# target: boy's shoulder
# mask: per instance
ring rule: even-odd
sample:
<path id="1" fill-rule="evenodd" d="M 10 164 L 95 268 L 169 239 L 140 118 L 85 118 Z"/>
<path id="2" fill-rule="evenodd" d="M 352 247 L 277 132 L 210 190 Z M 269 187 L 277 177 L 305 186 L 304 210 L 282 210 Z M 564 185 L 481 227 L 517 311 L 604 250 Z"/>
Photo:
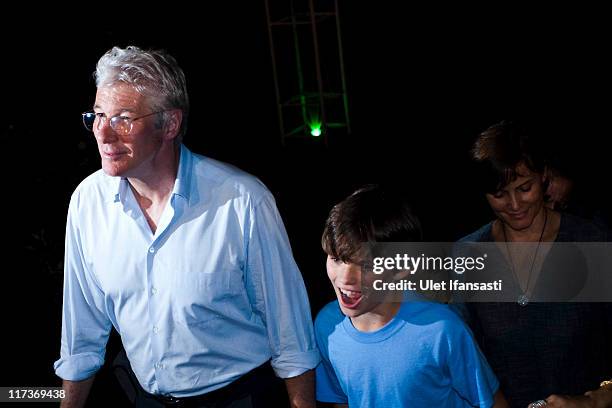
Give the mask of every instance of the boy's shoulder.
<path id="1" fill-rule="evenodd" d="M 442 336 L 444 337 L 448 336 L 453 337 L 458 334 L 469 330 L 460 315 L 447 304 L 432 302 L 423 302 L 405 301 L 400 309 L 394 319 L 398 319 L 409 324 L 401 328 L 396 334 L 407 330 L 414 334 L 419 333 L 427 336 L 427 333 L 436 337 Z M 316 335 L 326 338 L 332 333 L 344 333 L 338 330 L 342 325 L 346 317 L 341 311 L 337 301 L 334 300 L 323 307 L 318 313 L 315 320 L 314 325 Z"/>
<path id="2" fill-rule="evenodd" d="M 322 357 L 325 359 L 329 359 L 327 348 L 332 337 L 342 342 L 348 339 L 345 330 L 341 330 L 342 322 L 347 318 L 341 311 L 337 301 L 332 301 L 323 307 L 318 313 L 314 323 L 314 332 L 316 341 Z"/>
<path id="3" fill-rule="evenodd" d="M 318 313 L 315 320 L 315 330 L 319 331 L 320 330 L 329 329 L 334 327 L 338 325 L 346 318 L 341 311 L 337 300 L 334 300 L 325 305 Z"/>
<path id="4" fill-rule="evenodd" d="M 403 319 L 410 323 L 413 326 L 419 327 L 424 330 L 430 330 L 434 333 L 439 334 L 446 334 L 467 331 L 467 327 L 460 314 L 447 304 L 434 302 L 408 302 L 400 310 Z"/>

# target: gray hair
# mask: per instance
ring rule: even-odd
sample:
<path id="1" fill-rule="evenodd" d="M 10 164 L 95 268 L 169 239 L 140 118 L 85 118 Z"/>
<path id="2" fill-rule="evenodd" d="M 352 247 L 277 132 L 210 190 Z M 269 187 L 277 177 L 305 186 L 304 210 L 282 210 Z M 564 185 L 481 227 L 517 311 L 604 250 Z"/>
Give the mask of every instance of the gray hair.
<path id="1" fill-rule="evenodd" d="M 103 55 L 98 62 L 94 75 L 97 87 L 108 86 L 120 81 L 133 86 L 140 93 L 150 99 L 154 110 L 180 109 L 182 113 L 182 122 L 176 141 L 180 142 L 186 131 L 189 111 L 189 101 L 184 73 L 174 58 L 163 50 L 143 50 L 135 46 L 129 46 L 124 49 L 118 47 L 114 47 Z M 160 126 L 164 124 L 162 119 Z"/>

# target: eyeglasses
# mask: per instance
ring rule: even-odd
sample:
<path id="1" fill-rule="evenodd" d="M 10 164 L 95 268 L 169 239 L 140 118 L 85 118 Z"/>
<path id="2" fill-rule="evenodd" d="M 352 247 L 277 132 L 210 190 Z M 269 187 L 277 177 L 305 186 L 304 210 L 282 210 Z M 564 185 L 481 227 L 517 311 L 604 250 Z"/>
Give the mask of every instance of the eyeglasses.
<path id="1" fill-rule="evenodd" d="M 134 121 L 156 114 L 164 112 L 163 110 L 154 112 L 135 118 L 131 118 L 119 115 L 116 115 L 110 118 L 109 123 L 111 128 L 117 133 L 123 135 L 127 135 L 131 132 Z M 91 111 L 82 113 L 82 118 L 85 128 L 90 131 L 96 130 L 100 130 L 107 119 L 106 115 L 102 113 L 98 113 Z"/>

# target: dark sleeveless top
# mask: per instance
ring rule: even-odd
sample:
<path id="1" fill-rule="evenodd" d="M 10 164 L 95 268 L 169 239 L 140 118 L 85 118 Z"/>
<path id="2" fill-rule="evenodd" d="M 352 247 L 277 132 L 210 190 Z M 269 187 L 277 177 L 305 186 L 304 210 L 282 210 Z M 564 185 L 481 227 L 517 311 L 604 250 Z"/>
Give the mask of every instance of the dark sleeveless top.
<path id="1" fill-rule="evenodd" d="M 482 350 L 500 382 L 500 387 L 511 407 L 524 408 L 531 402 L 545 398 L 551 394 L 582 395 L 586 390 L 596 389 L 602 380 L 612 378 L 612 303 L 531 303 L 523 307 L 516 303 L 491 303 L 466 303 L 467 319 Z M 607 242 L 608 233 L 586 220 L 567 214 L 562 214 L 560 228 L 556 242 Z M 491 232 L 492 222 L 460 240 L 464 242 L 485 242 L 493 240 Z"/>

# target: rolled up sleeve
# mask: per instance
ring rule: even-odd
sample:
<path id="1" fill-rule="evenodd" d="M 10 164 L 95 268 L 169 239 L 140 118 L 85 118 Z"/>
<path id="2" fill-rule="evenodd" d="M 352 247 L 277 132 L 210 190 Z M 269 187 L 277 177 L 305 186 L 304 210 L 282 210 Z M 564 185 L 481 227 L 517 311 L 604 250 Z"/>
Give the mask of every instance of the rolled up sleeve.
<path id="1" fill-rule="evenodd" d="M 78 381 L 86 379 L 95 374 L 104 363 L 105 349 L 111 326 L 111 322 L 103 308 L 104 296 L 93 276 L 88 270 L 84 260 L 76 216 L 75 195 L 70 204 L 66 231 L 62 320 L 62 327 L 60 357 L 54 364 L 55 374 L 65 380 Z"/>
<path id="2" fill-rule="evenodd" d="M 320 360 L 314 337 L 310 307 L 303 279 L 294 259 L 284 226 L 273 199 L 269 193 L 251 210 L 247 249 L 248 264 L 247 287 L 251 293 L 254 310 L 260 315 L 265 324 L 272 353 L 271 365 L 278 377 L 285 378 L 294 377 L 316 367 Z"/>

